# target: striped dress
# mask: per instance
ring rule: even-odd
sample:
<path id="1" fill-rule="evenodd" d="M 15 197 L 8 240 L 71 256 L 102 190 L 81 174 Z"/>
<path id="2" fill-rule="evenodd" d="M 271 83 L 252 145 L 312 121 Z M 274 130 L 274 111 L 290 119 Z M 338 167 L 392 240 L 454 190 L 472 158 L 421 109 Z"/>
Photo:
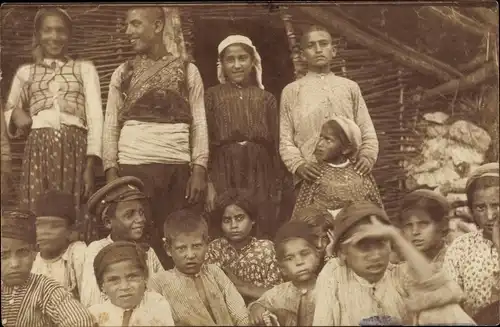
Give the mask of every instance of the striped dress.
<path id="1" fill-rule="evenodd" d="M 209 176 L 219 194 L 230 188 L 237 188 L 248 189 L 263 203 L 262 218 L 258 223 L 259 230 L 268 234 L 257 235 L 263 238 L 274 237 L 274 231 L 279 225 L 275 220 L 279 200 L 280 170 L 280 161 L 278 152 L 279 136 L 279 116 L 276 99 L 272 94 L 255 86 L 241 87 L 232 83 L 225 83 L 209 88 L 205 94 L 205 106 L 210 146 Z"/>
<path id="2" fill-rule="evenodd" d="M 24 285 L 16 287 L 10 287 L 2 284 L 1 295 L 1 310 L 2 326 L 7 327 L 39 327 L 62 326 L 94 326 L 94 320 L 90 312 L 87 310 L 64 289 L 61 285 L 45 276 L 36 274 L 31 274 Z"/>

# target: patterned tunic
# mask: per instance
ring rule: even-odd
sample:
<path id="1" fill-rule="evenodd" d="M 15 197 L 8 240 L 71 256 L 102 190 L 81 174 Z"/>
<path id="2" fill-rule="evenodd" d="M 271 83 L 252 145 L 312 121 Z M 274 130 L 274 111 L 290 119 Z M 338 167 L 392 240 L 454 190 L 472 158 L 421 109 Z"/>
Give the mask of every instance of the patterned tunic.
<path id="1" fill-rule="evenodd" d="M 38 253 L 33 264 L 31 272 L 35 274 L 41 274 L 50 277 L 62 285 L 78 299 L 79 299 L 79 291 L 81 288 L 82 277 L 85 254 L 87 248 L 86 243 L 79 241 L 70 244 L 64 253 L 60 257 L 50 260 L 46 260 L 41 257 L 40 253 Z"/>
<path id="2" fill-rule="evenodd" d="M 281 326 L 311 326 L 313 320 L 315 308 L 315 290 L 308 292 L 304 295 L 292 282 L 286 282 L 272 288 L 266 292 L 257 300 L 249 305 L 249 311 L 254 304 L 261 305 L 277 316 Z M 300 302 L 303 295 L 302 306 Z M 299 317 L 301 312 L 303 316 Z"/>
<path id="3" fill-rule="evenodd" d="M 475 315 L 479 310 L 485 307 L 494 301 L 493 294 L 495 288 L 499 288 L 500 278 L 500 273 L 498 252 L 491 241 L 484 238 L 481 231 L 465 234 L 455 239 L 446 252 L 443 267 L 448 273 L 462 288 L 465 294 L 464 308 L 471 316 Z"/>
<path id="4" fill-rule="evenodd" d="M 276 214 L 276 204 L 280 202 L 278 196 L 282 175 L 280 171 L 280 161 L 278 151 L 279 130 L 277 102 L 272 94 L 255 86 L 251 86 L 242 88 L 232 83 L 224 83 L 208 89 L 205 95 L 205 104 L 210 145 L 209 176 L 219 194 L 230 188 L 242 188 L 250 190 L 262 201 L 272 201 L 264 204 L 268 206 L 261 214 L 265 219 L 259 222 L 259 228 L 274 236 L 274 231 L 278 226 L 275 220 Z"/>
<path id="5" fill-rule="evenodd" d="M 347 203 L 366 200 L 370 201 L 382 207 L 383 206 L 377 185 L 372 175 L 360 176 L 354 169 L 352 164 L 348 162 L 347 166 L 337 166 L 330 164 L 321 164 L 321 168 L 323 172 L 322 176 L 312 183 L 305 181 L 301 184 L 299 193 L 294 211 L 312 205 L 322 209 L 335 210 L 343 208 Z"/>
<path id="6" fill-rule="evenodd" d="M 188 276 L 182 273 L 175 268 L 171 270 L 161 272 L 155 275 L 150 281 L 148 286 L 151 290 L 159 293 L 165 297 L 170 303 L 174 320 L 176 326 L 247 326 L 249 323 L 249 316 L 243 299 L 236 288 L 220 268 L 214 265 L 203 265 L 199 274 L 195 276 Z M 207 296 L 208 308 L 204 303 L 195 285 L 194 278 L 200 278 Z"/>
<path id="7" fill-rule="evenodd" d="M 94 259 L 101 249 L 113 242 L 110 235 L 108 237 L 91 243 L 87 248 L 83 267 L 82 286 L 80 297 L 81 302 L 84 306 L 89 307 L 93 305 L 105 302 L 107 298 L 100 290 L 97 284 L 94 272 L 93 263 Z M 153 249 L 150 248 L 147 252 L 147 262 L 150 278 L 156 273 L 163 270 L 163 268 Z"/>
<path id="8" fill-rule="evenodd" d="M 282 281 L 281 274 L 276 259 L 274 246 L 273 242 L 266 240 L 258 240 L 253 237 L 249 244 L 238 251 L 230 244 L 226 238 L 220 238 L 210 242 L 206 260 L 210 264 L 215 264 L 221 268 L 226 267 L 230 269 L 232 273 L 243 281 L 251 283 L 256 286 L 268 288 L 280 284 Z"/>
<path id="9" fill-rule="evenodd" d="M 174 326 L 173 319 L 171 313 L 170 305 L 164 297 L 155 292 L 146 291 L 141 302 L 132 312 L 128 326 Z M 122 326 L 123 318 L 125 310 L 113 304 L 108 300 L 104 303 L 95 305 L 89 308 L 89 310 L 97 321 L 99 327 L 103 327 L 107 326 L 111 327 Z"/>
<path id="10" fill-rule="evenodd" d="M 280 108 L 280 155 L 286 167 L 293 175 L 299 166 L 307 161 L 315 161 L 313 154 L 322 126 L 325 122 L 338 115 L 351 119 L 359 125 L 362 135 L 362 143 L 359 154 L 374 163 L 377 159 L 379 149 L 377 136 L 370 116 L 358 84 L 351 80 L 337 76 L 333 73 L 325 74 L 317 74 L 310 71 L 307 75 L 287 85 L 282 92 Z"/>
<path id="11" fill-rule="evenodd" d="M 73 326 L 93 326 L 94 322 L 92 315 L 59 284 L 46 276 L 35 274 L 30 274 L 28 280 L 24 285 L 17 287 L 9 287 L 2 284 L 1 299 L 1 309 L 2 325 L 6 327 L 39 327 L 62 326 L 66 327 Z"/>
<path id="12" fill-rule="evenodd" d="M 441 272 L 435 273 L 431 279 L 421 282 L 415 281 L 408 277 L 408 267 L 404 265 L 389 265 L 382 279 L 372 284 L 354 273 L 351 269 L 340 263 L 339 259 L 334 258 L 327 263 L 319 275 L 316 284 L 316 307 L 312 326 L 350 326 L 359 325 L 360 321 L 379 316 L 388 316 L 394 318 L 400 322 L 415 325 L 415 318 L 419 318 L 419 324 L 434 323 L 469 323 L 473 321 L 460 308 L 458 303 L 462 295 L 459 287 L 448 279 L 446 275 Z"/>

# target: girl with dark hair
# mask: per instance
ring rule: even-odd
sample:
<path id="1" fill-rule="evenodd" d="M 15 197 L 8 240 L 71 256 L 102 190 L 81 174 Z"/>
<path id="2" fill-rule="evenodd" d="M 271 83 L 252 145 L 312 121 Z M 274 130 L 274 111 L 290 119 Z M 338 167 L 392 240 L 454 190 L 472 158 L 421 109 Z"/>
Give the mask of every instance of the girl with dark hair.
<path id="1" fill-rule="evenodd" d="M 282 282 L 281 274 L 276 259 L 274 244 L 270 240 L 258 239 L 252 235 L 256 227 L 258 214 L 256 210 L 257 206 L 252 197 L 251 192 L 242 190 L 229 190 L 220 196 L 217 210 L 214 213 L 219 219 L 223 236 L 214 240 L 210 243 L 206 258 L 208 263 L 215 264 L 223 269 L 236 286 L 245 299 L 255 300 L 260 297 L 265 291 Z"/>
<path id="2" fill-rule="evenodd" d="M 221 42 L 218 48 L 219 55 L 218 72 L 219 85 L 209 88 L 205 94 L 205 104 L 210 144 L 210 160 L 208 169 L 210 181 L 207 200 L 208 210 L 214 210 L 215 195 L 231 188 L 244 188 L 250 190 L 268 210 L 259 224 L 262 232 L 266 232 L 267 237 L 273 236 L 275 230 L 279 227 L 276 221 L 277 211 L 275 204 L 279 203 L 277 185 L 280 163 L 278 152 L 279 130 L 277 102 L 274 96 L 265 90 L 262 81 L 261 57 L 249 38 L 239 35 L 231 35 Z"/>
<path id="3" fill-rule="evenodd" d="M 72 22 L 70 16 L 62 9 L 52 7 L 42 9 L 36 14 L 34 22 L 34 44 L 33 55 L 34 63 L 21 66 L 17 71 L 14 77 L 7 102 L 6 120 L 10 138 L 16 138 L 27 134 L 22 168 L 20 196 L 21 206 L 34 211 L 36 198 L 48 190 L 57 190 L 72 194 L 75 201 L 75 212 L 79 212 L 83 199 L 88 197 L 94 190 L 94 168 L 97 159 L 101 157 L 103 116 L 99 78 L 94 65 L 90 62 L 70 59 L 67 55 L 68 44 L 71 38 Z"/>
<path id="4" fill-rule="evenodd" d="M 337 210 L 352 202 L 367 200 L 383 207 L 380 195 L 375 180 L 370 173 L 363 175 L 358 174 L 353 163 L 362 142 L 360 129 L 355 122 L 347 118 L 339 116 L 326 122 L 322 127 L 319 141 L 316 146 L 314 153 L 323 176 L 312 182 L 304 180 L 300 187 L 293 215 L 296 215 L 297 210 L 310 206 L 314 206 L 320 209 Z"/>

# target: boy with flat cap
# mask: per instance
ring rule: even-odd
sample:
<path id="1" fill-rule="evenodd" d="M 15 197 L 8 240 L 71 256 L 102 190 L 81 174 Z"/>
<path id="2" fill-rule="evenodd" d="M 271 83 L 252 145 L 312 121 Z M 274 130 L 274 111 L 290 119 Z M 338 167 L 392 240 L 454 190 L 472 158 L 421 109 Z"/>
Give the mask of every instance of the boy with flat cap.
<path id="1" fill-rule="evenodd" d="M 2 326 L 30 326 L 34 327 L 57 326 L 94 326 L 94 321 L 91 313 L 78 302 L 62 285 L 50 278 L 43 275 L 30 273 L 35 257 L 35 215 L 29 211 L 12 210 L 2 212 L 1 223 L 1 312 Z"/>
<path id="2" fill-rule="evenodd" d="M 101 293 L 96 280 L 94 272 L 93 263 L 95 257 L 101 249 L 115 241 L 124 241 L 139 242 L 143 237 L 144 231 L 146 224 L 145 205 L 146 195 L 143 193 L 144 185 L 139 178 L 128 176 L 118 178 L 106 185 L 90 197 L 88 204 L 89 213 L 100 219 L 105 227 L 110 230 L 110 234 L 106 238 L 93 242 L 88 246 L 84 263 L 82 283 L 81 302 L 87 307 L 104 302 L 106 299 L 105 295 Z M 147 252 L 147 263 L 150 276 L 159 271 L 163 271 L 163 267 L 153 249 L 148 247 Z"/>

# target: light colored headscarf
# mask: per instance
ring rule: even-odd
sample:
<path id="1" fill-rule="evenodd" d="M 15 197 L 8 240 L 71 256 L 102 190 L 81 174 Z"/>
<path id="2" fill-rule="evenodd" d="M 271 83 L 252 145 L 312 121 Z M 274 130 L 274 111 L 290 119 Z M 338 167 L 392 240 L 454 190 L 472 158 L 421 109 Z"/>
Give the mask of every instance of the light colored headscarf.
<path id="1" fill-rule="evenodd" d="M 362 136 L 361 131 L 358 125 L 352 120 L 345 117 L 339 116 L 334 117 L 330 120 L 336 121 L 340 126 L 344 132 L 347 138 L 350 143 L 351 147 L 349 155 L 350 158 L 356 158 L 360 147 L 362 143 Z"/>
<path id="2" fill-rule="evenodd" d="M 57 14 L 66 21 L 71 34 L 72 27 L 73 21 L 69 14 L 64 10 L 58 7 L 49 7 L 47 8 L 43 8 L 38 11 L 35 16 L 34 21 L 34 28 L 32 40 L 32 48 L 33 46 L 32 54 L 35 62 L 40 64 L 43 60 L 43 54 L 39 42 L 37 35 L 38 31 L 37 28 L 39 28 L 40 20 L 44 18 L 49 13 L 53 14 Z"/>
<path id="3" fill-rule="evenodd" d="M 254 66 L 256 74 L 256 80 L 259 88 L 264 89 L 262 82 L 262 65 L 261 58 L 256 48 L 253 44 L 251 40 L 247 37 L 240 35 L 230 35 L 219 44 L 218 49 L 219 58 L 224 49 L 231 45 L 241 43 L 239 44 L 244 44 L 252 48 L 254 53 Z M 218 59 L 217 66 L 218 81 L 223 85 L 226 81 L 223 71 L 220 59 Z"/>

